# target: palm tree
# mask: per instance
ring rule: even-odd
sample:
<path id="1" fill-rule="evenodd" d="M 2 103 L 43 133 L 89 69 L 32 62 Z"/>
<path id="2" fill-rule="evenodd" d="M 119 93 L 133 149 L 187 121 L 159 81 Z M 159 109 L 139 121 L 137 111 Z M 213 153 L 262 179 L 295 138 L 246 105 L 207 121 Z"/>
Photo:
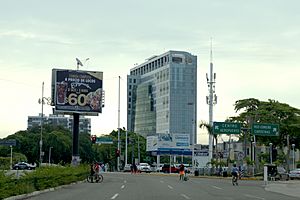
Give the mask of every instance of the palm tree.
<path id="1" fill-rule="evenodd" d="M 215 139 L 216 143 L 217 146 L 217 135 L 214 135 L 213 132 L 213 127 L 208 123 L 204 121 L 201 121 L 199 127 L 199 128 L 203 129 L 201 128 L 205 128 L 208 132 L 209 135 L 213 135 L 213 138 Z M 214 152 L 216 155 L 217 148 L 215 148 L 215 152 Z"/>

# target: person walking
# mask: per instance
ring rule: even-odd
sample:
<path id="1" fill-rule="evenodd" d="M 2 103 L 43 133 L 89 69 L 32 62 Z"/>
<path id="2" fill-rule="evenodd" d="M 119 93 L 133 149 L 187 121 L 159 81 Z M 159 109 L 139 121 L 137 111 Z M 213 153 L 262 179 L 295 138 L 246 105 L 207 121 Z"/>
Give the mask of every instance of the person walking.
<path id="1" fill-rule="evenodd" d="M 182 162 L 179 168 L 179 173 L 180 175 L 179 180 L 182 180 L 183 182 L 185 173 L 184 164 L 183 166 Z"/>

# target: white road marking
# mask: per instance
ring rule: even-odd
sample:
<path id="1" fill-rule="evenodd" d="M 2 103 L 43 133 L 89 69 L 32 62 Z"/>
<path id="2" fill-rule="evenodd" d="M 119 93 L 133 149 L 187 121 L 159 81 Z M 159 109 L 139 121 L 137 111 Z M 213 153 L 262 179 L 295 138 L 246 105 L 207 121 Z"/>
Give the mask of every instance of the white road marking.
<path id="1" fill-rule="evenodd" d="M 244 196 L 251 198 L 263 200 L 265 200 L 265 198 L 259 197 L 253 195 L 245 194 Z"/>
<path id="2" fill-rule="evenodd" d="M 126 179 L 125 181 L 124 179 L 124 183 L 127 183 Z"/>
<path id="3" fill-rule="evenodd" d="M 210 186 L 216 189 L 222 190 L 222 188 L 215 186 Z"/>
<path id="4" fill-rule="evenodd" d="M 119 194 L 117 193 L 112 197 L 110 198 L 112 199 L 116 199 L 114 198 L 118 197 Z"/>
<path id="5" fill-rule="evenodd" d="M 124 189 L 125 185 L 123 185 L 122 184 L 121 189 Z"/>
<path id="6" fill-rule="evenodd" d="M 173 189 L 173 187 L 169 185 L 167 186 L 171 189 Z"/>
<path id="7" fill-rule="evenodd" d="M 163 183 L 165 182 L 161 180 L 160 182 Z"/>
<path id="8" fill-rule="evenodd" d="M 190 197 L 186 196 L 188 195 L 182 194 L 180 195 L 182 196 L 186 199 L 190 199 Z"/>

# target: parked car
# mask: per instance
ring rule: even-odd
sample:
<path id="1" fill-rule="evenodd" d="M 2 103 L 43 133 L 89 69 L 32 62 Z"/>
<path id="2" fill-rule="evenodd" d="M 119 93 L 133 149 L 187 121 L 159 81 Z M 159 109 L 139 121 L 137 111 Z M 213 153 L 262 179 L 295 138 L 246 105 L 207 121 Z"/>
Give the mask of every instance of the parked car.
<path id="1" fill-rule="evenodd" d="M 300 179 L 300 168 L 296 168 L 296 169 L 290 171 L 289 176 L 289 177 L 291 180 L 296 179 Z"/>
<path id="2" fill-rule="evenodd" d="M 275 179 L 276 180 L 289 180 L 289 175 L 286 170 L 282 167 L 277 167 L 277 173 Z"/>
<path id="3" fill-rule="evenodd" d="M 138 171 L 143 172 L 150 173 L 152 171 L 150 165 L 147 163 L 141 163 L 137 166 L 138 170 Z"/>
<path id="4" fill-rule="evenodd" d="M 37 167 L 34 165 L 32 165 L 25 162 L 20 162 L 16 164 L 13 166 L 14 171 L 15 170 L 33 170 Z"/>
<path id="5" fill-rule="evenodd" d="M 163 164 L 158 164 L 160 165 L 154 164 L 152 164 L 151 167 L 152 172 L 161 172 L 162 170 L 162 168 Z"/>
<path id="6" fill-rule="evenodd" d="M 162 172 L 165 173 L 170 173 L 170 165 L 168 164 L 164 164 L 162 168 Z M 171 165 L 171 173 L 179 173 L 179 168 L 174 165 Z"/>
<path id="7" fill-rule="evenodd" d="M 123 172 L 131 172 L 131 164 L 126 164 L 124 167 Z"/>

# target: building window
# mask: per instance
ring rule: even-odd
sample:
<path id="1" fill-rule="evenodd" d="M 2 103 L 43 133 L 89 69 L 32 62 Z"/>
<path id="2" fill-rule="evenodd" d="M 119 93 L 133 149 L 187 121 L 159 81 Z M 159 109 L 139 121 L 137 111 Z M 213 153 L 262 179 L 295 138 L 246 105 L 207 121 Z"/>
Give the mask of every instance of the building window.
<path id="1" fill-rule="evenodd" d="M 132 83 L 132 79 L 130 77 L 129 82 L 130 83 Z"/>
<path id="2" fill-rule="evenodd" d="M 131 92 L 129 92 L 129 96 L 131 96 Z"/>
<path id="3" fill-rule="evenodd" d="M 133 83 L 136 83 L 136 79 L 133 79 Z"/>

